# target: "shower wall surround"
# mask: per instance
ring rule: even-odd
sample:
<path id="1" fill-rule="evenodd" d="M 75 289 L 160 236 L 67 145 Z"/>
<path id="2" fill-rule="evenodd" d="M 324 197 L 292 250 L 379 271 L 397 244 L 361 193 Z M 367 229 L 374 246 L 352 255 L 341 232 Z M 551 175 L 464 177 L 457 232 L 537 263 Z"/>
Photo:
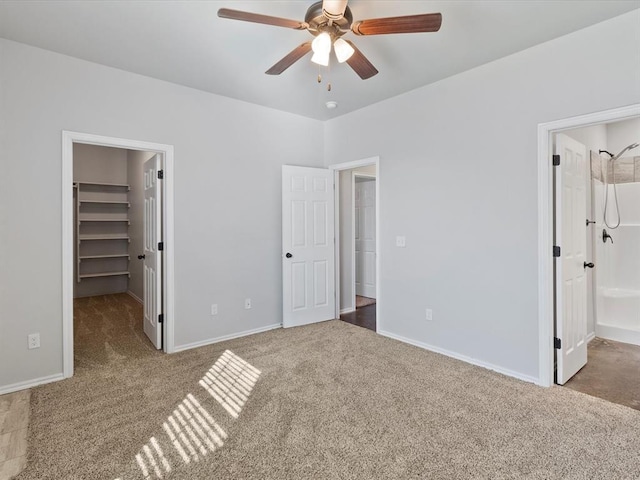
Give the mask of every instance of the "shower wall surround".
<path id="1" fill-rule="evenodd" d="M 597 267 L 595 287 L 596 301 L 596 335 L 605 338 L 640 345 L 640 157 L 621 158 L 616 163 L 615 178 L 621 221 L 619 228 L 611 229 L 604 224 L 605 185 L 601 174 L 610 162 L 602 160 L 603 168 L 598 170 L 599 157 L 592 151 L 593 196 L 596 218 L 596 228 L 595 250 Z M 616 224 L 614 189 L 609 185 L 607 215 L 610 226 Z M 602 232 L 605 228 L 614 241 L 602 242 Z M 608 165 L 610 183 L 612 178 L 610 165 Z"/>

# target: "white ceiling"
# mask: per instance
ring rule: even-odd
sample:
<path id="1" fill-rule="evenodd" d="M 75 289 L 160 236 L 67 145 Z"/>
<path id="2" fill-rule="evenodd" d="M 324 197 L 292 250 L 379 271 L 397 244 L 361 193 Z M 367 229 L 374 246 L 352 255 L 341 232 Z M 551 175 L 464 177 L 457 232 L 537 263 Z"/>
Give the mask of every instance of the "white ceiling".
<path id="1" fill-rule="evenodd" d="M 318 119 L 328 119 L 436 81 L 640 7 L 640 0 L 580 1 L 576 0 L 418 1 L 351 0 L 349 4 L 355 20 L 422 13 L 442 12 L 443 20 L 441 32 L 361 37 L 347 34 L 379 70 L 379 75 L 363 81 L 345 64 L 333 64 L 330 72 L 323 72 L 324 82 L 317 84 L 318 67 L 310 62 L 309 56 L 303 58 L 279 76 L 266 76 L 265 71 L 296 46 L 311 38 L 308 32 L 217 18 L 216 11 L 223 7 L 301 20 L 312 1 L 96 1 L 2 1 L 0 5 L 0 37 L 32 45 L 79 58 L 233 98 Z M 329 100 L 338 101 L 338 109 L 327 110 L 324 103 Z M 327 80 L 333 85 L 330 93 L 326 88 Z"/>

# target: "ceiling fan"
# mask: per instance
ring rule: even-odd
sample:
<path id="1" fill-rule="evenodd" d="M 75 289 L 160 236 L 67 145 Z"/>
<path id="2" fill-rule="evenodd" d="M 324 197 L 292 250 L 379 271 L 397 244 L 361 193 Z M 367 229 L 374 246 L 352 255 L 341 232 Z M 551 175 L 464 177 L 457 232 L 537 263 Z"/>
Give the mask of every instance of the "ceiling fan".
<path id="1" fill-rule="evenodd" d="M 312 61 L 317 64 L 327 66 L 332 46 L 339 63 L 346 62 L 363 79 L 368 79 L 379 72 L 357 47 L 354 43 L 340 38 L 350 31 L 357 35 L 372 35 L 404 33 L 437 32 L 440 28 L 443 16 L 439 13 L 423 14 L 362 20 L 354 22 L 350 8 L 347 6 L 348 0 L 323 0 L 315 3 L 308 8 L 304 21 L 299 21 L 259 14 L 224 8 L 218 10 L 218 17 L 300 30 L 306 30 L 316 38 L 301 44 L 265 72 L 271 75 L 278 75 L 311 51 L 313 51 Z"/>

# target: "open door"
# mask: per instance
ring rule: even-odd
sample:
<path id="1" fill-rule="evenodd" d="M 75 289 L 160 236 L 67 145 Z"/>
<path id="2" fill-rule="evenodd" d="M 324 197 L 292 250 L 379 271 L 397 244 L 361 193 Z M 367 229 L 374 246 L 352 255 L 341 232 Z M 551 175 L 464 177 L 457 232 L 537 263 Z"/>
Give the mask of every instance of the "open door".
<path id="1" fill-rule="evenodd" d="M 560 257 L 556 258 L 555 266 L 556 312 L 556 337 L 557 383 L 563 385 L 587 363 L 587 291 L 586 270 L 587 266 L 586 251 L 586 194 L 587 176 L 586 147 L 578 142 L 563 134 L 557 134 L 555 144 L 555 153 L 560 156 L 560 165 L 556 167 L 555 184 L 555 245 L 560 247 Z"/>
<path id="2" fill-rule="evenodd" d="M 282 202 L 283 212 L 282 243 L 283 281 L 283 327 L 289 327 L 303 325 L 333 319 L 335 314 L 334 203 L 333 174 L 327 169 L 291 166 L 284 165 L 282 172 Z"/>
<path id="3" fill-rule="evenodd" d="M 162 349 L 162 209 L 162 189 L 159 182 L 160 173 L 162 169 L 160 155 L 155 155 L 144 163 L 144 226 L 143 230 L 144 256 L 143 289 L 144 317 L 143 323 L 145 333 L 157 349 Z"/>

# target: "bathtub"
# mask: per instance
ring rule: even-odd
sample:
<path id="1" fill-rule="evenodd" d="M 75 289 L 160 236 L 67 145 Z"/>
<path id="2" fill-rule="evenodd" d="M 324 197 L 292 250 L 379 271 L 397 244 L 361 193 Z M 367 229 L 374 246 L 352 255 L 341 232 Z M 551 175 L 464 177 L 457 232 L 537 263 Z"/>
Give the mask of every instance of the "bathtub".
<path id="1" fill-rule="evenodd" d="M 598 309 L 598 319 L 596 325 L 596 335 L 600 337 L 631 344 L 640 345 L 640 290 L 636 290 L 617 288 L 600 288 L 598 298 L 599 302 Z"/>

